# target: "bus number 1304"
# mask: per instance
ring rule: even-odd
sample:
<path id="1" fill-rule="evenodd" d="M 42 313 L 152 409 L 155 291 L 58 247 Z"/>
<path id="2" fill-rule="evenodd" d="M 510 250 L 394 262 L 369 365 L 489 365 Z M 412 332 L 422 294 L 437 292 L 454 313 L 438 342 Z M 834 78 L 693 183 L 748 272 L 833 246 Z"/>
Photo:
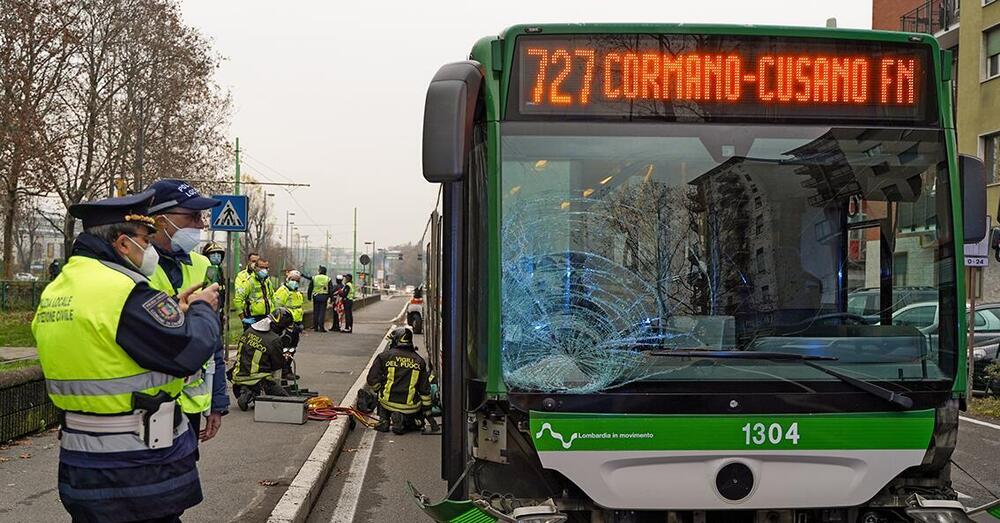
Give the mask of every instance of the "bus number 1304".
<path id="1" fill-rule="evenodd" d="M 774 445 L 780 444 L 783 440 L 787 441 L 791 441 L 793 445 L 797 445 L 799 438 L 797 422 L 794 422 L 786 428 L 778 423 L 772 423 L 769 425 L 762 423 L 748 423 L 742 427 L 745 437 L 745 446 L 758 445 L 763 445 L 767 443 Z"/>

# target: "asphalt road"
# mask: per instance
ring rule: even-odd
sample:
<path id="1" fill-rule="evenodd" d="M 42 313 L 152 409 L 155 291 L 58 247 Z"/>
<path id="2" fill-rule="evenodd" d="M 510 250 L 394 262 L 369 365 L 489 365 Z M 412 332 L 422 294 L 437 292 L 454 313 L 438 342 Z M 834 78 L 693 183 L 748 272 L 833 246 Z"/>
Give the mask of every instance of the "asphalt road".
<path id="1" fill-rule="evenodd" d="M 304 425 L 254 423 L 252 412 L 240 412 L 233 401 L 232 412 L 223 419 L 222 429 L 217 437 L 201 447 L 200 471 L 205 499 L 203 503 L 185 513 L 185 521 L 210 522 L 260 522 L 265 520 L 329 424 L 312 420 Z M 296 357 L 302 385 L 339 401 L 354 382 L 383 337 L 389 320 L 397 314 L 404 301 L 399 298 L 376 303 L 355 313 L 355 332 L 351 334 L 305 332 Z M 70 520 L 58 500 L 56 485 L 58 446 L 55 431 L 23 439 L 21 444 L 0 449 L 0 522 L 65 522 Z M 265 486 L 260 482 L 277 482 L 272 486 Z"/>
<path id="2" fill-rule="evenodd" d="M 953 467 L 952 476 L 954 488 L 960 493 L 960 501 L 968 507 L 976 507 L 992 501 L 1000 496 L 1000 424 L 1000 420 L 985 420 L 997 428 L 973 423 L 970 418 L 963 415 L 964 420 L 960 420 L 958 445 L 952 459 L 956 466 Z M 995 522 L 990 516 L 981 516 L 976 521 Z"/>
<path id="3" fill-rule="evenodd" d="M 424 436 L 416 431 L 400 436 L 390 433 L 371 432 L 367 439 L 374 435 L 369 456 L 364 444 L 366 430 L 359 426 L 345 441 L 344 448 L 308 519 L 309 523 L 389 521 L 402 522 L 427 521 L 408 493 L 406 485 L 408 480 L 422 493 L 435 500 L 442 499 L 447 491 L 446 483 L 440 479 L 441 436 Z M 423 337 L 418 335 L 414 339 L 418 348 L 423 346 Z M 419 351 L 426 359 L 426 352 L 421 347 Z M 348 516 L 352 510 L 354 514 L 353 519 Z"/>

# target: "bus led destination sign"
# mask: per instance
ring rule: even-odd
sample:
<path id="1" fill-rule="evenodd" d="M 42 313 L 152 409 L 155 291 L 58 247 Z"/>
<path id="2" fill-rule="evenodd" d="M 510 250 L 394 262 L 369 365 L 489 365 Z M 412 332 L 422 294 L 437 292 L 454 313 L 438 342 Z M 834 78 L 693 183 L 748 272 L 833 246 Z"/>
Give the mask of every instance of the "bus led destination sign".
<path id="1" fill-rule="evenodd" d="M 872 42 L 721 37 L 695 37 L 687 35 L 589 35 L 569 37 L 520 37 L 517 62 L 519 111 L 520 115 L 667 116 L 805 118 L 891 119 L 926 120 L 929 93 L 926 46 L 886 45 Z"/>

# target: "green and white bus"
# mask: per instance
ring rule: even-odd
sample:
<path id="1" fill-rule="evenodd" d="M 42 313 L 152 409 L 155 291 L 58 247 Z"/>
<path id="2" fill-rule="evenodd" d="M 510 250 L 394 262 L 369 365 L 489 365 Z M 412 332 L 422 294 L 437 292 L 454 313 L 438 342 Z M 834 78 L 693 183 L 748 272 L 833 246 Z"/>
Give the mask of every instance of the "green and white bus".
<path id="1" fill-rule="evenodd" d="M 517 25 L 475 44 L 468 60 L 443 66 L 429 85 L 424 118 L 423 169 L 426 180 L 442 184 L 441 219 L 433 229 L 429 335 L 444 394 L 443 476 L 452 488 L 448 501 L 434 505 L 414 491 L 424 511 L 438 521 L 806 522 L 966 521 L 967 515 L 950 483 L 950 463 L 967 384 L 962 243 L 985 237 L 985 184 L 981 161 L 957 155 L 950 95 L 951 57 L 928 35 L 843 29 L 669 24 Z M 922 300 L 938 303 L 939 329 L 929 335 L 898 316 L 901 297 L 916 287 Z M 848 305 L 856 292 L 878 304 L 874 313 L 854 313 Z"/>

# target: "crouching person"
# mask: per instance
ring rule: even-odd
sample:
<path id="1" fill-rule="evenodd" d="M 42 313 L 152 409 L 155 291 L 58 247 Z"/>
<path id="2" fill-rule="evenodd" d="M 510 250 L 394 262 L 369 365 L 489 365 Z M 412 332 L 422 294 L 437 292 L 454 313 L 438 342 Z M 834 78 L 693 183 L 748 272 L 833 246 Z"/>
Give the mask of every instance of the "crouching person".
<path id="1" fill-rule="evenodd" d="M 387 433 L 390 429 L 396 434 L 402 434 L 410 430 L 422 429 L 424 425 L 424 417 L 430 414 L 431 404 L 431 392 L 427 362 L 418 354 L 413 342 L 413 332 L 407 327 L 398 327 L 391 332 L 387 349 L 377 356 L 367 376 L 367 383 L 378 397 L 378 412 L 380 420 L 375 429 Z"/>
<path id="2" fill-rule="evenodd" d="M 240 338 L 237 343 L 237 359 L 232 371 L 233 392 L 242 411 L 247 411 L 258 395 L 287 396 L 288 392 L 280 386 L 280 376 L 285 360 L 283 350 L 287 342 L 287 334 L 293 325 L 292 313 L 287 309 L 279 307 L 271 312 L 267 317 L 254 323 Z"/>

